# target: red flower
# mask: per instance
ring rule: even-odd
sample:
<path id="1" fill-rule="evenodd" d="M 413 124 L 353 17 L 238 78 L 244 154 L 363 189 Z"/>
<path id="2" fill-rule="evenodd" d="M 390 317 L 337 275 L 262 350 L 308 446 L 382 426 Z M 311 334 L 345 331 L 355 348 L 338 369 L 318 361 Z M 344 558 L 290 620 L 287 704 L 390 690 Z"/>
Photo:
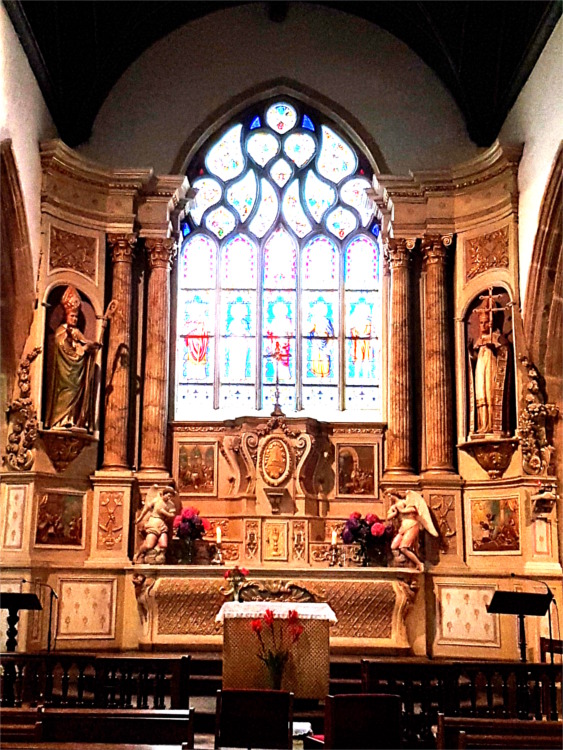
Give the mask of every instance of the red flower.
<path id="1" fill-rule="evenodd" d="M 300 624 L 294 624 L 296 625 L 292 625 L 290 630 L 292 642 L 293 643 L 297 642 L 304 630 L 304 627 Z"/>
<path id="2" fill-rule="evenodd" d="M 371 532 L 372 536 L 378 537 L 383 535 L 385 532 L 386 528 L 384 524 L 378 521 L 379 522 L 374 523 L 371 528 Z"/>
<path id="3" fill-rule="evenodd" d="M 366 515 L 366 519 L 365 519 L 368 525 L 372 526 L 372 525 L 380 520 L 377 515 L 376 515 L 372 513 Z"/>
<path id="4" fill-rule="evenodd" d="M 289 610 L 288 615 L 288 620 L 290 625 L 294 625 L 299 622 L 299 617 L 297 611 L 295 610 Z"/>
<path id="5" fill-rule="evenodd" d="M 361 513 L 360 513 L 356 511 L 356 512 L 351 513 L 350 518 L 351 519 L 358 519 L 358 521 L 361 517 Z"/>
<path id="6" fill-rule="evenodd" d="M 249 575 L 249 570 L 245 568 L 241 568 L 240 571 L 241 575 L 246 577 L 247 576 Z"/>
<path id="7" fill-rule="evenodd" d="M 253 632 L 258 634 L 261 633 L 262 629 L 262 620 L 260 619 L 255 619 L 251 621 L 251 627 Z"/>
<path id="8" fill-rule="evenodd" d="M 182 516 L 180 515 L 176 515 L 173 521 L 173 529 L 176 529 L 181 525 L 182 521 Z"/>
<path id="9" fill-rule="evenodd" d="M 211 525 L 208 519 L 204 518 L 202 518 L 202 525 L 206 532 L 211 528 Z"/>
<path id="10" fill-rule="evenodd" d="M 227 579 L 231 576 L 231 572 L 230 570 L 226 570 L 224 574 L 224 578 Z"/>
<path id="11" fill-rule="evenodd" d="M 273 626 L 274 618 L 274 614 L 272 610 L 270 609 L 266 609 L 264 617 L 264 622 L 268 627 L 272 628 Z"/>
<path id="12" fill-rule="evenodd" d="M 199 515 L 199 510 L 191 506 L 188 506 L 182 510 L 182 519 L 185 520 L 189 520 L 193 518 L 198 515 Z"/>

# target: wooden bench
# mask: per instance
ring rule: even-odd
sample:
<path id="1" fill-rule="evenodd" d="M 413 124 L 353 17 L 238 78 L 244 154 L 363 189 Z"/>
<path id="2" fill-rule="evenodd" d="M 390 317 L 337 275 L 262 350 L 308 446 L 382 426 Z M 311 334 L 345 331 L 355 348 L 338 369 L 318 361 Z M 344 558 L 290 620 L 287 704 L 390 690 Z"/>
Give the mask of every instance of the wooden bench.
<path id="1" fill-rule="evenodd" d="M 181 745 L 186 748 L 194 748 L 194 709 L 79 709 L 39 707 L 39 721 L 41 725 L 41 740 L 46 742 L 119 743 L 158 745 Z"/>
<path id="2" fill-rule="evenodd" d="M 550 750 L 555 748 L 560 750 L 562 743 L 562 739 L 561 735 L 557 736 L 510 734 L 468 734 L 464 731 L 459 731 L 457 750 L 493 750 L 497 748 L 505 748 L 508 750 Z"/>
<path id="3" fill-rule="evenodd" d="M 506 737 L 517 736 L 521 738 L 527 738 L 528 746 L 535 749 L 536 745 L 530 744 L 530 737 L 543 737 L 549 743 L 553 737 L 558 741 L 557 747 L 561 746 L 563 731 L 563 722 L 552 721 L 507 719 L 496 719 L 461 717 L 448 717 L 438 712 L 438 720 L 436 746 L 438 750 L 455 750 L 459 745 L 459 736 L 462 731 L 472 738 L 478 735 L 490 737 Z M 510 747 L 509 743 L 495 747 Z M 485 741 L 480 747 L 487 747 Z"/>

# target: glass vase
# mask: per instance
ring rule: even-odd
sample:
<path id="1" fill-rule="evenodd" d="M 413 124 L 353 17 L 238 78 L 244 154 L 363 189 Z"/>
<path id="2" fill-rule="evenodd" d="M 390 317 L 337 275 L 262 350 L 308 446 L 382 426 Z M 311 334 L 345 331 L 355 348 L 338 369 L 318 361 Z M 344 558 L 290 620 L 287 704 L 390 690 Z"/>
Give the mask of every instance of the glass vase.
<path id="1" fill-rule="evenodd" d="M 281 664 L 276 664 L 268 665 L 268 680 L 270 688 L 274 690 L 281 690 L 281 686 L 283 678 L 285 664 Z"/>

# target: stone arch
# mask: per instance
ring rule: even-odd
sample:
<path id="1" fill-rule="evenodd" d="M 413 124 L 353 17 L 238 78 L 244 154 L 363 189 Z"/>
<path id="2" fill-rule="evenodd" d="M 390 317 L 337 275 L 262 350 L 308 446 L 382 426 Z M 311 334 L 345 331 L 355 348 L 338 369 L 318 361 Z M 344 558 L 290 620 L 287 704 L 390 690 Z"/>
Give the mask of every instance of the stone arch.
<path id="1" fill-rule="evenodd" d="M 232 98 L 215 110 L 193 131 L 180 148 L 172 168 L 172 174 L 185 174 L 192 158 L 213 133 L 225 125 L 228 121 L 254 104 L 272 97 L 291 97 L 302 103 L 307 104 L 334 121 L 337 126 L 368 156 L 375 174 L 388 173 L 389 169 L 378 145 L 364 126 L 346 109 L 328 97 L 292 79 L 286 78 L 277 78 L 266 82 L 259 86 L 253 87 Z"/>
<path id="2" fill-rule="evenodd" d="M 19 175 L 10 138 L 2 141 L 0 150 L 1 237 L 0 269 L 1 291 L 0 321 L 1 345 L 1 364 L 2 380 L 0 390 L 3 404 L 11 399 L 18 364 L 22 355 L 32 321 L 35 299 L 32 257 L 27 220 Z"/>

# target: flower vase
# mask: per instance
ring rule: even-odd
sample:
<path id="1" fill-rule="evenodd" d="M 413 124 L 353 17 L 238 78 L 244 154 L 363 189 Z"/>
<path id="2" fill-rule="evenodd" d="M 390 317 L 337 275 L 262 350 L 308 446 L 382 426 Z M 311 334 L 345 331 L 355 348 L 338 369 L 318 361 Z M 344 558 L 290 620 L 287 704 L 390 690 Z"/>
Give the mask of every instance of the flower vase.
<path id="1" fill-rule="evenodd" d="M 276 690 L 281 690 L 281 686 L 283 678 L 285 664 L 278 663 L 276 664 L 271 664 L 267 665 L 268 669 L 268 678 L 269 684 L 271 689 Z"/>
<path id="2" fill-rule="evenodd" d="M 189 565 L 193 564 L 194 556 L 194 540 L 187 538 L 183 540 L 181 548 L 181 554 L 180 563 Z"/>

